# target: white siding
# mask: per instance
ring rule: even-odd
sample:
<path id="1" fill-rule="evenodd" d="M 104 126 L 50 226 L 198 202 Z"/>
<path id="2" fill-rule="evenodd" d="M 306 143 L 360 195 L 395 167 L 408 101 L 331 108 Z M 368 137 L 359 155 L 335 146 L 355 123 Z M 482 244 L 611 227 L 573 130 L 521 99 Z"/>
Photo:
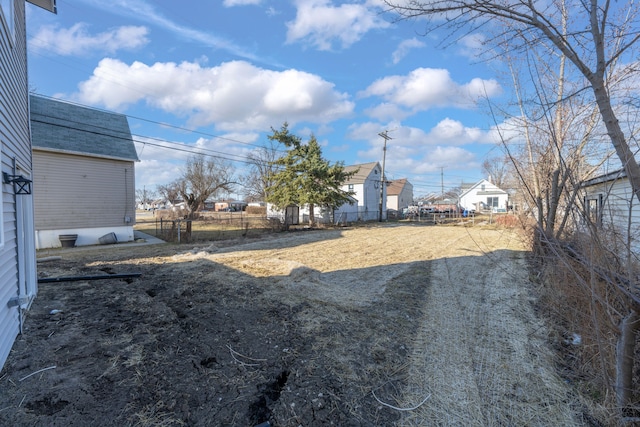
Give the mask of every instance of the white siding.
<path id="1" fill-rule="evenodd" d="M 14 173 L 14 162 L 29 172 L 31 168 L 31 150 L 29 132 L 28 96 L 25 21 L 25 5 L 23 0 L 15 0 L 14 5 L 14 35 L 10 35 L 3 21 L 0 19 L 0 128 L 1 166 L 2 172 Z M 16 235 L 16 204 L 13 186 L 9 184 L 2 184 L 2 231 L 5 245 L 0 249 L 0 367 L 3 365 L 20 328 L 20 310 L 15 307 L 8 307 L 9 300 L 18 295 L 18 251 L 23 250 L 23 242 L 18 242 Z M 35 265 L 31 264 L 32 256 L 25 267 L 35 270 Z"/>
<path id="2" fill-rule="evenodd" d="M 370 171 L 368 176 L 363 179 L 361 184 L 354 184 L 353 190 L 356 194 L 352 197 L 357 201 L 352 205 L 347 203 L 339 207 L 334 213 L 335 221 L 345 221 L 349 222 L 360 221 L 370 221 L 379 219 L 380 197 L 380 175 L 381 171 L 378 165 Z M 383 193 L 383 207 L 386 207 L 386 187 Z M 386 209 L 383 209 L 383 219 L 386 219 Z M 344 185 L 342 189 L 348 192 L 348 185 Z"/>
<path id="3" fill-rule="evenodd" d="M 507 210 L 508 198 L 508 194 L 487 180 L 482 180 L 463 193 L 459 200 L 459 205 L 466 210 L 479 209 L 479 203 L 481 202 L 486 204 L 488 197 L 498 197 L 498 209 L 502 209 Z"/>
<path id="4" fill-rule="evenodd" d="M 592 219 L 597 222 L 601 222 L 602 226 L 606 229 L 615 231 L 615 235 L 620 237 L 618 244 L 626 248 L 628 243 L 634 253 L 640 254 L 640 210 L 640 206 L 631 189 L 628 181 L 625 177 L 614 181 L 610 181 L 587 187 L 585 194 L 585 205 L 597 206 L 597 212 L 591 212 Z"/>

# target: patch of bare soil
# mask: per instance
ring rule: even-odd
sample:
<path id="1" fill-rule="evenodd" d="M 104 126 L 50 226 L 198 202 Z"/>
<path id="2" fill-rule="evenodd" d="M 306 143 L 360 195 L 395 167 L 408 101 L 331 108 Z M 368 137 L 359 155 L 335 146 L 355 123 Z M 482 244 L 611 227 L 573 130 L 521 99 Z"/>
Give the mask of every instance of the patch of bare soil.
<path id="1" fill-rule="evenodd" d="M 0 377 L 0 425 L 66 426 L 70 425 L 133 426 L 254 426 L 268 421 L 273 426 L 501 425 L 562 426 L 582 425 L 565 384 L 555 373 L 545 327 L 533 314 L 524 250 L 511 233 L 493 229 L 409 225 L 284 233 L 256 240 L 221 242 L 196 246 L 163 245 L 57 252 L 61 259 L 39 264 L 39 277 L 142 273 L 139 278 L 43 283 Z"/>

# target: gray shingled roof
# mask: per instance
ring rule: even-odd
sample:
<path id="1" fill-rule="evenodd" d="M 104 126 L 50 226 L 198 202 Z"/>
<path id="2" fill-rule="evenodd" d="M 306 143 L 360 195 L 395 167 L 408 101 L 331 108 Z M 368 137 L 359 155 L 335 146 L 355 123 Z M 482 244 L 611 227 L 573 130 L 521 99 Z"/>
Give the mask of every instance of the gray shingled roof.
<path id="1" fill-rule="evenodd" d="M 133 141 L 127 119 L 125 115 L 84 107 L 58 100 L 30 95 L 31 110 L 30 114 L 32 135 L 32 148 L 39 148 L 48 150 L 125 160 L 139 161 Z"/>

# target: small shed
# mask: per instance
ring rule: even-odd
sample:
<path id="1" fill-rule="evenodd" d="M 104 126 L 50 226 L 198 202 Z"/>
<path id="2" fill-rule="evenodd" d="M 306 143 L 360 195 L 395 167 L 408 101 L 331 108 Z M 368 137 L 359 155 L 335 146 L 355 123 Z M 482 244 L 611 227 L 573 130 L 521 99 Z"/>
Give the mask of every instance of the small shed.
<path id="1" fill-rule="evenodd" d="M 60 236 L 77 236 L 75 246 L 99 244 L 102 236 L 114 234 L 118 243 L 134 240 L 133 226 L 135 222 L 135 174 L 134 165 L 138 158 L 126 116 L 45 97 L 30 96 L 34 180 L 33 178 L 36 240 L 37 249 L 62 246 Z"/>

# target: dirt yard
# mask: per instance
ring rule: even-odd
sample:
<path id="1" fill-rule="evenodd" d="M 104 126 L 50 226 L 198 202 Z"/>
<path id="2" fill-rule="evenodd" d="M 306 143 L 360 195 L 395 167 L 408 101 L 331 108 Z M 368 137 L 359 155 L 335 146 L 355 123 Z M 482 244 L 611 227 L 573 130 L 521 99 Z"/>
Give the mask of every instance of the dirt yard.
<path id="1" fill-rule="evenodd" d="M 585 425 L 566 384 L 557 376 L 544 324 L 535 317 L 524 250 L 516 237 L 507 231 L 479 227 L 404 225 L 337 230 L 288 232 L 259 238 L 192 246 L 166 244 L 135 247 L 113 246 L 90 250 L 54 251 L 38 255 L 55 259 L 38 264 L 39 277 L 142 273 L 138 278 L 40 283 L 39 295 L 27 316 L 24 328 L 0 376 L 0 426 L 255 426 L 268 421 L 271 426 L 425 426 L 448 425 L 483 426 L 561 426 Z"/>

